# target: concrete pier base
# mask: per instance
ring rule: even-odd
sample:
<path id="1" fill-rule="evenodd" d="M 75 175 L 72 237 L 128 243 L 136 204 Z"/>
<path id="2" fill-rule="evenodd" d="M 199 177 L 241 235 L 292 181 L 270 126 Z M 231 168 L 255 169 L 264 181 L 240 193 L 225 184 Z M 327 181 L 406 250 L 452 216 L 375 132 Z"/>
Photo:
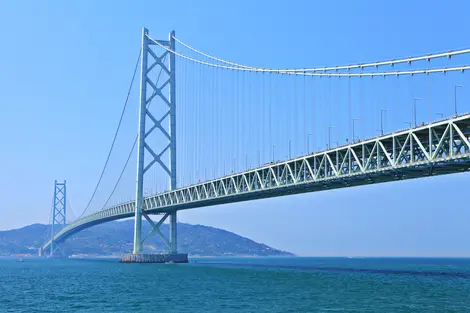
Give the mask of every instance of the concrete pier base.
<path id="1" fill-rule="evenodd" d="M 125 254 L 121 259 L 121 263 L 188 263 L 188 254 Z"/>

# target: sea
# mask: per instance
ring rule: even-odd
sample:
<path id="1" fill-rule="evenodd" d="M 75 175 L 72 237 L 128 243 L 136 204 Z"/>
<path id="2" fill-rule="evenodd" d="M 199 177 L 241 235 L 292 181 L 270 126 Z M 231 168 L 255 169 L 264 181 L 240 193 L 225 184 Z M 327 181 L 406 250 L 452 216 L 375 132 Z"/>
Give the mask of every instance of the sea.
<path id="1" fill-rule="evenodd" d="M 22 263 L 19 259 L 0 259 L 0 312 L 238 312 L 470 312 L 470 259 L 416 258 L 341 258 L 274 257 L 270 258 L 191 258 L 189 264 L 124 264 L 115 259 L 46 259 L 24 258 Z"/>

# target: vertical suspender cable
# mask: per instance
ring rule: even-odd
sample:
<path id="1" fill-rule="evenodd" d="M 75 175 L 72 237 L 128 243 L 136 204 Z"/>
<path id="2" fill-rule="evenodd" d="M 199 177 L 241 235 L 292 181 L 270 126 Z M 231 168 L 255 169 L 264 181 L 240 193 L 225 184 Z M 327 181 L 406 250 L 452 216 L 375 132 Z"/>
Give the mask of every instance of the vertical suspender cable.
<path id="1" fill-rule="evenodd" d="M 315 80 L 316 78 L 312 76 L 312 111 L 312 147 L 311 151 L 313 151 L 316 149 L 316 145 L 317 129 L 316 120 L 317 116 L 316 111 L 316 99 L 315 84 Z M 310 151 L 307 152 L 310 153 Z"/>
<path id="2" fill-rule="evenodd" d="M 306 107 L 306 78 L 304 75 L 302 79 L 303 81 L 302 89 L 303 97 L 302 103 L 303 107 L 303 130 L 302 128 L 303 135 L 304 153 L 301 154 L 306 154 L 308 153 L 307 148 L 307 143 L 308 137 L 306 129 L 307 119 L 306 121 L 307 116 Z"/>
<path id="3" fill-rule="evenodd" d="M 348 75 L 348 139 L 351 143 L 352 142 L 355 140 L 352 138 L 352 112 L 351 93 L 351 79 Z"/>

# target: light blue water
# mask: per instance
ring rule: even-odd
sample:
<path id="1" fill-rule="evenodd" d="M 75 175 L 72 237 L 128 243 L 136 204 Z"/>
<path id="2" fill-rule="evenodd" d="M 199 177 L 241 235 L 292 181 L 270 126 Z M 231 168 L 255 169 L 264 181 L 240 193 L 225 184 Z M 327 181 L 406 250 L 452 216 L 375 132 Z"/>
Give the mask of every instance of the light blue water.
<path id="1" fill-rule="evenodd" d="M 375 258 L 358 259 L 336 258 L 227 258 L 193 259 L 190 264 L 122 264 L 115 260 L 59 260 L 25 259 L 23 263 L 10 259 L 0 259 L 0 312 L 470 312 L 470 259 L 411 259 Z"/>

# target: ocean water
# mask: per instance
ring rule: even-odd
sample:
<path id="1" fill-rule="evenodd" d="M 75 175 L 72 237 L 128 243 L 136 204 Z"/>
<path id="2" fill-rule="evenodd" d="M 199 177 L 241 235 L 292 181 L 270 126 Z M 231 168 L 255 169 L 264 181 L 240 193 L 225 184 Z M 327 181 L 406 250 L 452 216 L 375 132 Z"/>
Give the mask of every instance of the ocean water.
<path id="1" fill-rule="evenodd" d="M 0 259 L 0 312 L 470 312 L 470 259 L 357 258 L 192 258 L 189 264 L 120 264 L 118 260 L 28 259 L 18 263 L 15 259 Z"/>

